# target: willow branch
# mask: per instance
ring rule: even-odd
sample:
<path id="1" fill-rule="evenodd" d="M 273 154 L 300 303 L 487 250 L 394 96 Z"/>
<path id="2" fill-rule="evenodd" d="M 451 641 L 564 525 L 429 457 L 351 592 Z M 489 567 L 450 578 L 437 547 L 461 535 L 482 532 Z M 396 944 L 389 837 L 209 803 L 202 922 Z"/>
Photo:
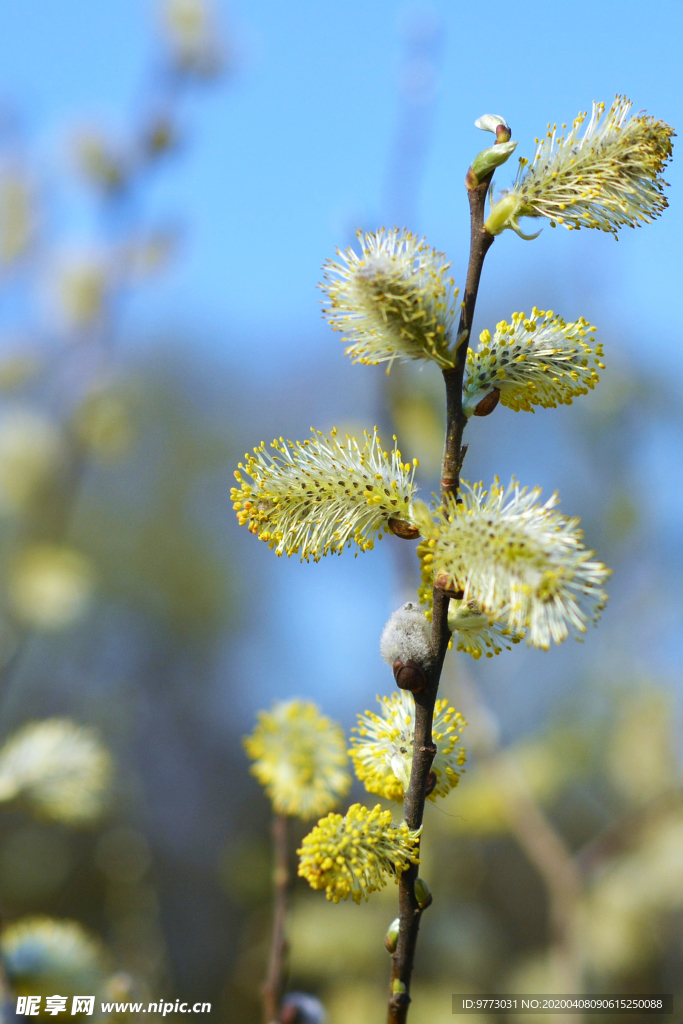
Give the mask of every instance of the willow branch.
<path id="1" fill-rule="evenodd" d="M 457 495 L 460 471 L 464 455 L 462 439 L 467 420 L 462 407 L 462 386 L 469 340 L 483 264 L 487 252 L 494 240 L 483 228 L 485 204 L 489 179 L 468 192 L 471 216 L 470 254 L 457 338 L 462 339 L 457 351 L 456 366 L 443 372 L 446 391 L 446 432 L 442 467 L 441 496 L 443 501 L 448 495 Z M 447 615 L 449 598 L 442 590 L 435 588 L 433 596 L 432 663 L 426 672 L 427 680 L 424 691 L 415 694 L 414 750 L 410 781 L 404 802 L 404 819 L 410 830 L 421 828 L 430 770 L 436 751 L 432 736 L 433 715 L 444 659 L 450 638 Z M 396 951 L 392 957 L 391 985 L 388 1008 L 388 1024 L 405 1024 L 410 1002 L 410 984 L 422 911 L 415 896 L 415 882 L 419 870 L 414 864 L 402 874 L 399 881 L 399 912 L 400 926 Z"/>
<path id="2" fill-rule="evenodd" d="M 467 420 L 462 408 L 462 391 L 464 374 L 480 279 L 485 257 L 495 238 L 483 229 L 485 204 L 489 181 L 488 177 L 483 183 L 467 192 L 470 204 L 471 226 L 470 257 L 457 335 L 457 339 L 463 339 L 458 349 L 455 367 L 443 371 L 446 390 L 447 412 L 446 435 L 442 466 L 441 493 L 442 502 L 449 494 L 457 496 L 460 472 L 464 456 L 462 439 Z"/>
<path id="3" fill-rule="evenodd" d="M 287 851 L 287 818 L 283 815 L 275 815 L 273 823 L 274 869 L 273 879 L 274 901 L 274 910 L 268 968 L 266 978 L 262 988 L 262 996 L 265 1024 L 276 1024 L 280 1017 L 280 1010 L 286 982 L 287 943 L 285 929 L 289 883 L 289 875 Z"/>

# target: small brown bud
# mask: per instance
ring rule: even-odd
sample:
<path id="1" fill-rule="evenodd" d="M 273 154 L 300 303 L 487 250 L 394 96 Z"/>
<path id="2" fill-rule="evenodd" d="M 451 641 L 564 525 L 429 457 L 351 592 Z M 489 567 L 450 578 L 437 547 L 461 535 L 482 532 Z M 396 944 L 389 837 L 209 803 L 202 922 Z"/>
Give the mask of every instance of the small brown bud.
<path id="1" fill-rule="evenodd" d="M 511 137 L 511 130 L 508 125 L 500 123 L 496 127 L 495 131 L 496 137 L 496 144 L 509 142 Z"/>
<path id="2" fill-rule="evenodd" d="M 436 773 L 432 770 L 430 770 L 427 780 L 427 784 L 425 792 L 425 796 L 429 796 L 434 790 L 437 782 L 437 778 Z"/>
<path id="3" fill-rule="evenodd" d="M 473 414 L 476 416 L 486 416 L 493 412 L 498 404 L 500 397 L 500 390 L 495 388 L 479 402 L 475 408 Z"/>
<path id="4" fill-rule="evenodd" d="M 410 659 L 404 663 L 400 659 L 396 659 L 393 664 L 393 671 L 396 682 L 399 688 L 410 691 L 414 693 L 420 692 L 425 688 L 427 680 L 422 666 Z"/>
<path id="5" fill-rule="evenodd" d="M 408 522 L 395 518 L 390 518 L 388 521 L 389 528 L 393 534 L 400 538 L 408 540 L 417 539 L 420 535 L 419 529 Z"/>

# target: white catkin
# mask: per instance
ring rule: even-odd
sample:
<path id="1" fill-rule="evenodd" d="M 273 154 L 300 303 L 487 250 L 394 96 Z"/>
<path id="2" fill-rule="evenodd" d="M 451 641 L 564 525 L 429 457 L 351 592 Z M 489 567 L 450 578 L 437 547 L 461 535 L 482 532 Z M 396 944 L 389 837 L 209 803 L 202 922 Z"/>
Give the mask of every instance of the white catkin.
<path id="1" fill-rule="evenodd" d="M 430 633 L 431 629 L 422 610 L 415 604 L 408 602 L 392 614 L 385 626 L 380 641 L 380 652 L 384 660 L 391 666 L 397 659 L 405 663 L 410 659 L 420 665 L 424 665 L 429 662 L 431 655 Z"/>

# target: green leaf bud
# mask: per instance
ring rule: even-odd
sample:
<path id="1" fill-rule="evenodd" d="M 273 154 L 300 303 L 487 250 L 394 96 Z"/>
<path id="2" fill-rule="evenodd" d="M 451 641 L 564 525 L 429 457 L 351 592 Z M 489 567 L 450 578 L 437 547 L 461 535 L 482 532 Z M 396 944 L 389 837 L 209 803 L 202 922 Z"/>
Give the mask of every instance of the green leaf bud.
<path id="1" fill-rule="evenodd" d="M 384 944 L 389 953 L 394 953 L 397 947 L 400 922 L 400 918 L 396 918 L 392 922 L 389 927 L 385 936 Z"/>
<path id="2" fill-rule="evenodd" d="M 415 882 L 414 891 L 417 902 L 420 909 L 423 910 L 430 906 L 433 900 L 431 892 L 426 882 L 420 877 L 418 877 Z"/>
<path id="3" fill-rule="evenodd" d="M 480 184 L 482 180 L 499 166 L 506 162 L 517 146 L 517 140 L 512 141 L 498 142 L 493 146 L 481 151 L 474 159 L 466 177 L 466 184 L 469 190 Z"/>

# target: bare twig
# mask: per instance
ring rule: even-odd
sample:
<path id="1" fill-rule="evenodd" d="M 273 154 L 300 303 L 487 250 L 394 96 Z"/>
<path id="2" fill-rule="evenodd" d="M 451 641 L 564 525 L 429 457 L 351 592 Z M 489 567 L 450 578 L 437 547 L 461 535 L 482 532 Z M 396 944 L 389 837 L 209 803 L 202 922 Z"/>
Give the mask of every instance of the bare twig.
<path id="1" fill-rule="evenodd" d="M 457 336 L 464 339 L 458 348 L 456 366 L 444 372 L 446 392 L 446 433 L 442 468 L 441 497 L 457 495 L 460 471 L 464 455 L 462 439 L 467 420 L 462 409 L 462 388 L 468 345 L 484 258 L 494 239 L 483 228 L 485 202 L 489 183 L 487 178 L 480 186 L 469 191 L 471 218 L 470 253 L 466 284 Z M 415 695 L 414 750 L 410 782 L 404 800 L 404 817 L 409 829 L 421 828 L 429 774 L 436 750 L 432 737 L 432 720 L 443 663 L 450 637 L 447 619 L 449 596 L 436 587 L 433 594 L 432 663 L 427 673 L 427 684 L 424 691 Z M 418 875 L 418 866 L 412 866 L 401 875 L 399 883 L 399 907 L 400 927 L 396 951 L 392 957 L 391 985 L 388 1009 L 388 1024 L 402 1024 L 406 1021 L 410 999 L 409 991 L 421 914 L 415 894 L 415 881 Z"/>
<path id="2" fill-rule="evenodd" d="M 268 968 L 266 978 L 262 988 L 262 995 L 265 1024 L 275 1024 L 280 1018 L 280 1010 L 286 982 L 287 943 L 285 929 L 289 883 L 289 875 L 287 851 L 287 818 L 283 815 L 275 815 L 273 822 L 274 868 L 273 879 L 274 901 L 274 911 Z"/>
<path id="3" fill-rule="evenodd" d="M 495 238 L 483 229 L 485 203 L 490 177 L 468 192 L 471 218 L 471 230 L 470 253 L 465 290 L 457 336 L 464 339 L 458 348 L 456 366 L 443 372 L 446 389 L 447 411 L 446 434 L 442 468 L 441 491 L 442 501 L 449 494 L 456 495 L 459 485 L 459 476 L 464 454 L 462 450 L 462 439 L 467 420 L 462 408 L 462 386 L 480 279 L 485 257 Z"/>

